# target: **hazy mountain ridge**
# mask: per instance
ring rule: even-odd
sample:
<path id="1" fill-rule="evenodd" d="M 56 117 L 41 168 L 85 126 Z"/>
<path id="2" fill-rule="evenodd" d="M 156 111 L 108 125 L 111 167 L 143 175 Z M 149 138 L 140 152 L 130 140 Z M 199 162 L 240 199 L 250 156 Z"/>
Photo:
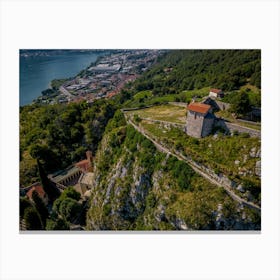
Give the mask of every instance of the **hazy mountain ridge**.
<path id="1" fill-rule="evenodd" d="M 74 54 L 80 53 L 82 54 L 86 53 L 103 52 L 107 50 L 97 49 L 98 50 L 89 49 L 46 49 L 21 49 L 20 52 L 20 56 L 25 57 L 36 56 L 40 57 L 41 56 L 53 56 L 57 55 Z"/>

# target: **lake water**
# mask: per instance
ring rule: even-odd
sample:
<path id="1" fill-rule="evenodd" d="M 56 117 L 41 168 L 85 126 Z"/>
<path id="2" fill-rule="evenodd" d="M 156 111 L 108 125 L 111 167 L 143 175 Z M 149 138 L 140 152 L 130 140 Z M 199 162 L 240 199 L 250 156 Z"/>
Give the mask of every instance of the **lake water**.
<path id="1" fill-rule="evenodd" d="M 40 96 L 42 91 L 48 88 L 50 83 L 52 79 L 66 78 L 73 77 L 92 63 L 92 62 L 96 62 L 97 58 L 103 53 L 98 52 L 94 53 L 73 53 L 48 56 L 26 57 L 20 57 L 20 106 L 25 105 L 31 103 L 36 97 Z"/>

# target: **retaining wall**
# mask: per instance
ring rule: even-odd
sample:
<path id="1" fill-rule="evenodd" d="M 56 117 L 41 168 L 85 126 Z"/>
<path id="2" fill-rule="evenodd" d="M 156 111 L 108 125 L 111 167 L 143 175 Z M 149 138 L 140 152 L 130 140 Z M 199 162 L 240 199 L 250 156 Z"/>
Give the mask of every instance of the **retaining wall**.
<path id="1" fill-rule="evenodd" d="M 227 122 L 222 119 L 216 119 L 214 125 L 220 127 L 224 128 L 227 131 L 232 132 L 237 131 L 240 133 L 247 133 L 252 137 L 256 137 L 261 138 L 261 131 L 256 130 L 242 126 L 235 124 Z"/>

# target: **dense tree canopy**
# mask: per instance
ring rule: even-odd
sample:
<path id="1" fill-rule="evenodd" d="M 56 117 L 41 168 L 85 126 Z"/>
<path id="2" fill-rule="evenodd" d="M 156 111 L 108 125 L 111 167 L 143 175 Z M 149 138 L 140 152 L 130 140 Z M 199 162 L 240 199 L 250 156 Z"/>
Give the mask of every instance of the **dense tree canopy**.
<path id="1" fill-rule="evenodd" d="M 238 89 L 242 86 L 248 83 L 261 88 L 261 54 L 260 50 L 174 50 L 165 54 L 153 67 L 142 75 L 132 86 L 136 92 L 147 90 L 152 90 L 154 95 L 162 95 L 178 93 L 185 90 L 199 89 L 205 87 L 216 87 L 228 91 Z M 124 90 L 122 95 L 129 95 L 129 90 Z"/>
<path id="2" fill-rule="evenodd" d="M 231 111 L 237 114 L 238 115 L 243 115 L 251 110 L 251 108 L 248 94 L 245 92 L 238 92 L 237 94 L 236 92 L 232 101 Z"/>
<path id="3" fill-rule="evenodd" d="M 80 103 L 73 103 L 66 105 L 29 105 L 20 108 L 20 141 L 21 173 L 20 177 L 22 185 L 27 185 L 39 179 L 39 173 L 35 162 L 31 158 L 40 160 L 42 166 L 47 174 L 57 170 L 65 168 L 73 162 L 80 160 L 85 157 L 86 150 L 95 150 L 101 138 L 107 123 L 114 113 L 115 107 L 111 101 L 104 100 L 100 100 L 91 105 L 84 102 Z"/>
<path id="4" fill-rule="evenodd" d="M 39 214 L 41 219 L 42 224 L 45 228 L 46 223 L 46 219 L 47 219 L 49 214 L 48 211 L 48 210 L 44 203 L 36 191 L 33 191 L 32 195 L 32 199 L 34 203 L 35 207 Z"/>
<path id="5" fill-rule="evenodd" d="M 82 209 L 82 205 L 77 201 L 80 199 L 80 194 L 77 192 L 71 187 L 69 187 L 62 193 L 58 199 L 56 199 L 53 205 L 53 211 L 61 217 L 66 221 L 69 222 L 73 222 Z"/>

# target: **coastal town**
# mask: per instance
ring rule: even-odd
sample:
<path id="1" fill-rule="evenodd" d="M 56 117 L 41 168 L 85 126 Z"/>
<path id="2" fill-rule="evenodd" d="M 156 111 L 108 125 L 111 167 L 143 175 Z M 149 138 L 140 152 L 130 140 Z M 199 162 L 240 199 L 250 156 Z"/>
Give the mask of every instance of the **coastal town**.
<path id="1" fill-rule="evenodd" d="M 125 84 L 133 81 L 149 68 L 152 64 L 156 62 L 157 58 L 165 50 L 119 50 L 115 51 L 109 51 L 103 55 L 94 63 L 93 63 L 73 78 L 58 80 L 53 81 L 50 88 L 42 92 L 42 96 L 40 96 L 33 102 L 41 104 L 49 104 L 64 103 L 79 102 L 84 100 L 88 103 L 90 103 L 101 98 L 110 98 L 118 94 Z"/>

